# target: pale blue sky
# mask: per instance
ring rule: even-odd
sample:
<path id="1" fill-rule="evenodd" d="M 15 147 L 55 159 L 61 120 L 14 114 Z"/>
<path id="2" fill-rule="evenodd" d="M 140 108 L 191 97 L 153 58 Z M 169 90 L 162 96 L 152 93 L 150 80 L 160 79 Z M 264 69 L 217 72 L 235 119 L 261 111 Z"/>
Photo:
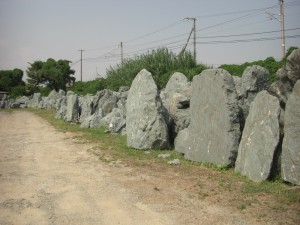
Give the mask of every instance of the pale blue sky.
<path id="1" fill-rule="evenodd" d="M 183 17 L 196 17 L 197 51 L 197 61 L 206 64 L 216 66 L 227 63 L 240 63 L 262 59 L 271 56 L 281 59 L 281 39 L 274 40 L 260 41 L 264 38 L 280 38 L 280 23 L 276 19 L 270 20 L 267 13 L 273 13 L 275 18 L 279 18 L 279 0 L 211 0 L 207 1 L 201 0 L 64 0 L 0 0 L 0 70 L 19 68 L 25 71 L 30 63 L 36 60 L 45 60 L 49 58 L 69 60 L 73 62 L 72 66 L 76 71 L 76 79 L 80 80 L 80 54 L 79 49 L 84 49 L 83 56 L 83 80 L 94 80 L 97 74 L 105 75 L 106 68 L 120 62 L 120 41 L 124 42 L 124 58 L 132 57 L 136 54 L 144 53 L 151 49 L 165 46 L 176 52 L 180 51 L 186 40 L 192 27 L 192 21 L 182 21 Z M 300 46 L 300 0 L 285 0 L 285 16 L 286 40 L 286 49 L 291 46 Z M 238 40 L 238 43 L 225 43 L 229 41 Z M 210 43 L 217 40 L 218 44 Z M 192 50 L 192 44 L 187 48 Z"/>

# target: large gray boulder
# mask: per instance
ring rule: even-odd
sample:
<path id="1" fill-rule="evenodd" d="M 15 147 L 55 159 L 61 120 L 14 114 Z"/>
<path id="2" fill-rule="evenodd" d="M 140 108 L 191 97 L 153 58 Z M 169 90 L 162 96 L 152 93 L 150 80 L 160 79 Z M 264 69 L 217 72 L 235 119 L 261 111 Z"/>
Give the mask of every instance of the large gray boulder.
<path id="1" fill-rule="evenodd" d="M 22 108 L 26 108 L 29 101 L 30 100 L 29 97 L 25 96 L 20 96 L 22 97 L 18 97 L 15 102 L 19 103 L 19 107 Z"/>
<path id="2" fill-rule="evenodd" d="M 79 104 L 78 99 L 78 95 L 73 93 L 74 92 L 68 91 L 67 96 L 67 104 L 66 121 L 69 122 L 78 122 Z"/>
<path id="3" fill-rule="evenodd" d="M 101 125 L 107 127 L 108 130 L 112 133 L 125 134 L 126 130 L 126 119 L 124 114 L 122 110 L 118 108 L 114 108 L 111 113 L 110 113 L 100 120 L 100 127 Z"/>
<path id="4" fill-rule="evenodd" d="M 65 95 L 65 91 L 61 90 L 60 90 L 57 92 L 56 90 L 52 90 L 49 94 L 46 99 L 42 100 L 44 101 L 44 108 L 49 109 L 54 109 L 58 110 L 59 109 L 59 105 L 58 105 L 60 101 L 60 99 L 62 99 Z"/>
<path id="5" fill-rule="evenodd" d="M 170 147 L 169 142 L 168 129 L 165 121 L 162 115 L 162 103 L 158 91 L 157 87 L 152 77 L 151 73 L 144 69 L 138 73 L 133 81 L 130 89 L 128 95 L 126 109 L 127 109 L 126 118 L 127 141 L 127 145 L 134 148 L 139 149 L 165 149 Z"/>
<path id="6" fill-rule="evenodd" d="M 0 105 L 0 109 L 10 108 L 9 107 L 9 99 L 7 94 L 4 94 L 1 100 Z"/>
<path id="7" fill-rule="evenodd" d="M 29 104 L 27 104 L 29 108 L 38 108 L 40 101 L 42 101 L 42 98 L 41 93 L 34 93 L 33 97 L 31 99 L 28 103 Z"/>
<path id="8" fill-rule="evenodd" d="M 55 108 L 57 109 L 55 117 L 57 119 L 61 119 L 66 120 L 67 108 L 67 98 L 68 97 L 64 96 L 56 101 L 56 105 Z"/>
<path id="9" fill-rule="evenodd" d="M 262 67 L 255 65 L 253 66 L 248 66 L 245 70 L 242 76 L 241 81 L 241 87 L 239 97 L 239 104 L 243 111 L 243 117 L 246 119 L 249 113 L 249 111 L 250 105 L 255 98 L 258 93 L 263 90 L 268 90 L 270 86 L 270 78 L 269 71 L 266 69 Z M 237 79 L 236 81 L 236 85 L 238 85 L 238 83 Z"/>
<path id="10" fill-rule="evenodd" d="M 83 97 L 79 98 L 79 107 L 80 115 L 79 122 L 81 123 L 88 117 L 92 115 L 93 105 L 93 100 L 94 96 L 90 94 L 88 94 Z"/>
<path id="11" fill-rule="evenodd" d="M 282 68 L 278 70 L 276 74 L 278 79 L 275 83 L 273 83 L 269 91 L 274 95 L 278 97 L 283 108 L 284 108 L 289 96 L 292 92 L 295 84 L 300 78 L 300 49 L 295 49 L 287 58 L 287 60 L 285 64 Z"/>
<path id="12" fill-rule="evenodd" d="M 188 127 L 190 122 L 189 108 L 190 104 L 191 92 L 191 84 L 188 80 L 186 76 L 182 73 L 176 72 L 170 78 L 167 84 L 165 89 L 162 91 L 160 95 L 164 106 L 171 119 L 169 123 L 169 129 L 173 139 L 181 129 L 182 130 Z"/>
<path id="13" fill-rule="evenodd" d="M 232 76 L 225 70 L 221 69 L 210 69 L 204 71 L 199 75 L 195 76 L 192 83 L 192 93 L 190 109 L 191 115 L 191 120 L 190 125 L 188 128 L 188 140 L 186 143 L 176 142 L 176 144 L 181 146 L 185 149 L 180 149 L 176 146 L 177 151 L 184 152 L 187 159 L 200 162 L 209 162 L 224 165 L 233 165 L 236 158 L 240 136 L 239 111 L 237 101 L 237 96 Z"/>
<path id="14" fill-rule="evenodd" d="M 119 99 L 119 95 L 118 97 L 113 91 L 105 89 L 97 92 L 93 99 L 93 107 L 92 114 L 97 111 L 101 108 L 102 110 L 103 116 L 105 116 L 109 114 L 112 110 L 114 108 L 118 108 L 117 103 Z"/>
<path id="15" fill-rule="evenodd" d="M 83 121 L 80 126 L 82 128 L 99 128 L 101 125 L 101 119 L 104 117 L 103 114 L 101 107 L 100 109 L 90 116 L 86 117 Z"/>
<path id="16" fill-rule="evenodd" d="M 283 179 L 294 184 L 300 185 L 300 80 L 298 80 L 294 87 L 294 89 L 292 93 L 289 97 L 286 104 L 286 109 L 284 119 L 285 124 L 284 129 L 284 136 L 282 148 L 281 164 L 282 174 Z"/>
<path id="17" fill-rule="evenodd" d="M 186 154 L 185 150 L 186 151 L 187 151 L 186 144 L 189 143 L 190 139 L 189 141 L 189 130 L 190 129 L 186 128 L 182 130 L 178 132 L 178 133 L 174 141 L 175 151 L 179 152 L 180 153 Z"/>
<path id="18" fill-rule="evenodd" d="M 279 100 L 275 97 L 267 93 L 267 91 L 262 91 L 255 98 L 250 107 L 250 112 L 247 118 L 238 151 L 238 156 L 236 162 L 235 171 L 244 175 L 255 181 L 263 181 L 269 178 L 271 172 L 275 154 L 279 143 L 280 135 L 279 121 L 280 109 Z"/>

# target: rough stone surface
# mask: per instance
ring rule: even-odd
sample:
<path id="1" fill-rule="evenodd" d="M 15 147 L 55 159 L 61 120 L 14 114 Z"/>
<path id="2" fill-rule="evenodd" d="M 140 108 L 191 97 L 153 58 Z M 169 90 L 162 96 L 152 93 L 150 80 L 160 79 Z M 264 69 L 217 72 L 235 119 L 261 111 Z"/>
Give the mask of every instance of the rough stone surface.
<path id="1" fill-rule="evenodd" d="M 38 108 L 38 106 L 40 102 L 42 99 L 42 97 L 40 93 L 34 93 L 33 97 L 32 98 L 28 103 L 28 107 L 31 108 Z"/>
<path id="2" fill-rule="evenodd" d="M 101 107 L 102 109 L 103 116 L 105 116 L 109 114 L 111 112 L 113 108 L 117 108 L 117 103 L 119 99 L 119 97 L 115 95 L 113 91 L 109 90 L 104 90 L 97 92 L 98 93 L 94 96 L 93 103 L 93 109 L 92 114 L 96 111 L 98 111 Z"/>
<path id="3" fill-rule="evenodd" d="M 170 158 L 171 156 L 171 154 L 160 154 L 156 157 L 163 159 Z"/>
<path id="4" fill-rule="evenodd" d="M 276 97 L 272 96 L 265 91 L 261 91 L 255 98 L 250 107 L 250 112 L 247 118 L 238 151 L 238 158 L 237 156 L 235 171 L 244 175 L 255 181 L 262 181 L 267 179 L 270 175 L 273 163 L 274 155 L 279 143 L 280 132 L 279 123 L 280 108 L 279 101 Z"/>
<path id="5" fill-rule="evenodd" d="M 168 129 L 161 112 L 162 112 L 162 105 L 161 100 L 159 96 L 157 87 L 152 77 L 151 73 L 144 69 L 136 76 L 129 91 L 128 96 L 126 108 L 127 109 L 126 118 L 127 142 L 128 146 L 138 149 L 162 149 L 169 148 L 169 142 Z"/>
<path id="6" fill-rule="evenodd" d="M 239 111 L 234 83 L 232 76 L 225 70 L 220 69 L 211 69 L 203 71 L 200 75 L 195 76 L 192 83 L 192 93 L 190 109 L 191 115 L 191 120 L 190 125 L 188 128 L 188 141 L 181 143 L 176 140 L 176 144 L 175 149 L 180 149 L 180 152 L 184 152 L 186 158 L 194 161 L 207 162 L 224 165 L 233 165 L 236 158 L 240 136 Z M 179 140 L 185 140 L 184 138 Z"/>
<path id="7" fill-rule="evenodd" d="M 255 98 L 258 93 L 263 90 L 268 90 L 270 86 L 270 78 L 269 71 L 266 69 L 262 67 L 255 65 L 253 66 L 248 66 L 245 70 L 242 76 L 241 81 L 241 91 L 239 97 L 238 95 L 239 100 L 239 104 L 243 111 L 243 117 L 246 119 L 249 113 L 250 104 Z M 236 82 L 238 82 L 237 79 Z"/>
<path id="8" fill-rule="evenodd" d="M 174 142 L 175 150 L 175 151 L 185 154 L 185 152 L 187 149 L 186 144 L 189 143 L 189 130 L 190 129 L 186 128 L 180 131 L 179 132 L 176 137 Z"/>
<path id="9" fill-rule="evenodd" d="M 17 97 L 16 102 L 19 102 L 17 103 L 22 104 L 26 105 L 30 99 L 28 99 L 30 98 L 26 96 L 22 96 L 18 98 Z"/>
<path id="10" fill-rule="evenodd" d="M 69 91 L 67 94 L 67 108 L 66 117 L 66 121 L 71 122 L 78 122 L 78 112 L 79 106 L 78 99 L 78 95 L 73 93 Z"/>
<path id="11" fill-rule="evenodd" d="M 237 95 L 239 98 L 242 94 L 242 78 L 237 76 L 233 76 L 233 80 L 234 80 L 235 87 L 237 94 Z"/>
<path id="12" fill-rule="evenodd" d="M 174 139 L 178 132 L 184 129 L 189 126 L 190 120 L 190 116 L 189 112 L 191 93 L 191 85 L 187 78 L 184 74 L 176 72 L 170 78 L 166 86 L 165 90 L 162 91 L 160 95 L 164 106 L 171 120 L 166 119 L 166 121 L 169 121 L 168 124 L 171 135 Z"/>
<path id="13" fill-rule="evenodd" d="M 184 74 L 177 72 L 175 72 L 170 78 L 166 85 L 166 86 L 165 90 L 161 93 L 161 97 L 163 99 L 167 99 L 173 96 L 173 94 L 177 93 L 181 93 L 183 90 L 188 89 L 189 89 L 191 85 L 187 78 Z M 163 94 L 164 96 L 163 98 L 162 96 Z"/>
<path id="14" fill-rule="evenodd" d="M 289 96 L 292 92 L 295 84 L 300 78 L 300 49 L 295 49 L 287 58 L 286 64 L 280 69 L 278 70 L 276 75 L 277 75 L 278 80 L 274 83 L 272 85 L 269 91 L 274 95 L 278 97 L 283 108 L 284 108 Z"/>
<path id="15" fill-rule="evenodd" d="M 282 174 L 283 179 L 294 184 L 300 185 L 300 80 L 298 80 L 291 95 L 290 95 L 288 100 L 286 104 L 286 108 L 284 120 L 285 124 L 284 129 L 284 136 L 282 148 L 281 164 Z"/>
<path id="16" fill-rule="evenodd" d="M 93 100 L 94 96 L 90 94 L 88 94 L 83 97 L 79 98 L 79 109 L 80 115 L 79 122 L 81 123 L 88 117 L 92 115 L 93 105 Z"/>
<path id="17" fill-rule="evenodd" d="M 118 108 L 114 108 L 111 113 L 107 115 L 103 118 L 101 119 L 100 124 L 106 126 L 111 133 L 115 133 L 124 134 L 126 130 L 125 128 L 126 126 L 126 120 L 125 115 L 124 115 L 122 110 Z"/>
<path id="18" fill-rule="evenodd" d="M 64 96 L 63 97 L 58 100 L 57 99 L 56 106 L 57 111 L 55 117 L 55 118 L 60 119 L 66 120 L 64 119 L 66 119 L 67 107 L 67 98 L 68 97 Z"/>

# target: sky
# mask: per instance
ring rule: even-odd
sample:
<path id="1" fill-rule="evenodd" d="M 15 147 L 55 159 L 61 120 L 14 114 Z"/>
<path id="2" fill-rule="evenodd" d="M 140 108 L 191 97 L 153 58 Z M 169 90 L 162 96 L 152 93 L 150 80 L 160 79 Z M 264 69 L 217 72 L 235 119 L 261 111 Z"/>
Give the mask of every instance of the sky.
<path id="1" fill-rule="evenodd" d="M 196 18 L 196 44 L 197 62 L 216 67 L 222 64 L 237 64 L 264 59 L 271 56 L 277 60 L 281 60 L 280 6 L 278 0 L 182 0 L 0 0 L 0 70 L 21 69 L 25 72 L 32 62 L 39 60 L 46 61 L 49 57 L 56 60 L 65 59 L 70 61 L 71 68 L 75 70 L 76 80 L 80 80 L 80 50 L 84 50 L 82 54 L 82 72 L 83 82 L 106 76 L 106 70 L 121 63 L 121 50 L 120 43 L 123 42 L 123 53 L 124 59 L 133 58 L 138 55 L 143 54 L 158 48 L 165 47 L 177 54 L 186 43 L 193 26 L 193 20 L 182 20 L 187 17 Z M 286 44 L 286 50 L 292 46 L 300 47 L 300 0 L 284 0 L 284 13 Z M 193 51 L 193 34 L 188 44 L 187 50 Z"/>

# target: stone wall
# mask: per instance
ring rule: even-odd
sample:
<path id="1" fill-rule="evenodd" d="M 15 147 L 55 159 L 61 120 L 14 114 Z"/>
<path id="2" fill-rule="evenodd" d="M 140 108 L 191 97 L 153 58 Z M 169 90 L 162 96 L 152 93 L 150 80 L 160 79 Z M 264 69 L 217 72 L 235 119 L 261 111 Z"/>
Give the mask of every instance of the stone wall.
<path id="1" fill-rule="evenodd" d="M 0 100 L 0 108 L 31 107 L 29 108 L 57 109 L 56 118 L 75 123 L 81 123 L 81 127 L 94 128 L 105 126 L 111 133 L 127 134 L 127 145 L 137 149 L 164 149 L 173 146 L 175 150 L 185 155 L 187 159 L 200 162 L 206 162 L 235 167 L 235 171 L 244 175 L 255 181 L 262 181 L 268 179 L 281 170 L 282 177 L 285 181 L 300 185 L 300 81 L 300 49 L 296 49 L 287 59 L 287 63 L 277 72 L 278 80 L 270 85 L 269 74 L 267 70 L 258 66 L 247 67 L 242 77 L 233 77 L 226 71 L 222 69 L 213 69 L 207 70 L 196 76 L 190 84 L 184 74 L 178 73 L 173 74 L 164 90 L 158 91 L 151 74 L 144 69 L 137 75 L 130 88 L 126 87 L 118 92 L 107 90 L 101 90 L 95 95 L 78 96 L 74 93 L 61 91 L 57 92 L 53 91 L 46 97 L 42 97 L 39 92 L 29 97 L 21 97 L 15 100 L 5 96 Z"/>

